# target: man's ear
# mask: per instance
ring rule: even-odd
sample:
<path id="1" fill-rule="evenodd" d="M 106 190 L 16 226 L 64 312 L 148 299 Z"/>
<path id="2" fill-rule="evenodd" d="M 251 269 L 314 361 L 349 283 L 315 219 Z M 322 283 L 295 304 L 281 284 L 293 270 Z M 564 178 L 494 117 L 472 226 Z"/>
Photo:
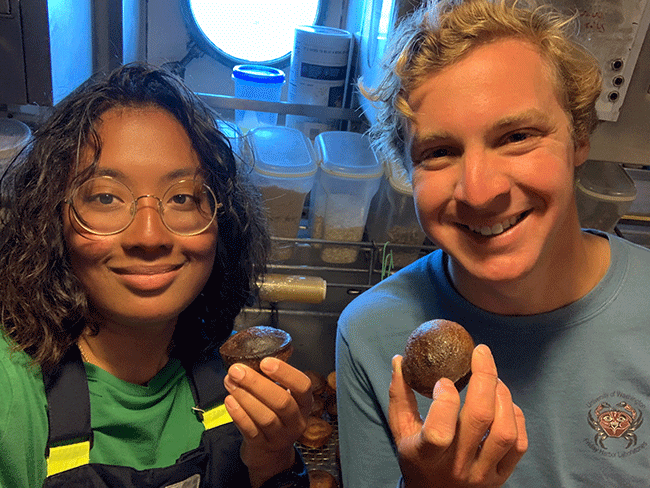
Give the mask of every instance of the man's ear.
<path id="1" fill-rule="evenodd" d="M 579 142 L 576 145 L 575 152 L 574 165 L 576 168 L 580 166 L 587 160 L 590 150 L 590 142 L 587 138 L 587 140 Z"/>

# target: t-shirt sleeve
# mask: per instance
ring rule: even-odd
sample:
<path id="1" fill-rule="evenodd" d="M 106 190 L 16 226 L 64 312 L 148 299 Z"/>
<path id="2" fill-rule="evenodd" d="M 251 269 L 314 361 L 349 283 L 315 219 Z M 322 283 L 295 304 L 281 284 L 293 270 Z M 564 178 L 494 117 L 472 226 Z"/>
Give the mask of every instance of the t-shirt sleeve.
<path id="1" fill-rule="evenodd" d="M 343 485 L 358 488 L 377 488 L 397 486 L 401 475 L 392 442 L 392 435 L 387 427 L 388 423 L 374 394 L 373 389 L 361 366 L 357 362 L 347 340 L 342 333 L 340 326 L 337 335 L 337 356 L 336 360 L 339 436 Z"/>

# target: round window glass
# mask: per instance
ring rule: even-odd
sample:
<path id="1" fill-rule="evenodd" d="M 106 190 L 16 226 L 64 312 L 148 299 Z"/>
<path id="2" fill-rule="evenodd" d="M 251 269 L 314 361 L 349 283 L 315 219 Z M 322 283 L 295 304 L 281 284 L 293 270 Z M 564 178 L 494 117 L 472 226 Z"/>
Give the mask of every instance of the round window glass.
<path id="1" fill-rule="evenodd" d="M 186 0 L 182 2 L 184 16 L 192 37 L 202 50 L 230 66 L 237 64 L 252 62 L 273 65 L 286 65 L 293 47 L 296 26 L 317 24 L 321 0 Z"/>

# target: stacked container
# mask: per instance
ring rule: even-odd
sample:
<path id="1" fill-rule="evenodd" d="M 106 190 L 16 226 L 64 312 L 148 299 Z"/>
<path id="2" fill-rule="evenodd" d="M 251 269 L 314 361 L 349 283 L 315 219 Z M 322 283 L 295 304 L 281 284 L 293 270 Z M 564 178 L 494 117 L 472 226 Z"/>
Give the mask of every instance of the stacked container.
<path id="1" fill-rule="evenodd" d="M 413 246 L 421 246 L 425 239 L 425 235 L 420 226 L 416 215 L 413 197 L 413 190 L 409 174 L 399 161 L 391 160 L 385 163 L 385 176 L 382 180 L 379 190 L 372 201 L 366 227 L 369 239 L 377 243 L 386 243 Z M 401 249 L 395 246 L 392 250 L 393 263 L 395 267 L 403 267 L 409 264 L 419 257 L 419 249 Z"/>
<path id="2" fill-rule="evenodd" d="M 2 176 L 9 165 L 14 158 L 27 143 L 31 135 L 31 130 L 27 125 L 15 119 L 4 118 L 0 118 L 0 176 Z M 0 189 L 0 211 L 2 211 L 2 207 L 7 205 L 4 195 L 5 186 Z"/>
<path id="3" fill-rule="evenodd" d="M 576 198 L 581 227 L 586 228 L 591 228 L 609 232 L 613 231 L 618 221 L 630 208 L 636 197 L 636 188 L 633 181 L 621 166 L 616 163 L 588 160 L 578 169 L 576 177 Z"/>
<path id="4" fill-rule="evenodd" d="M 233 123 L 222 120 L 218 120 L 217 125 L 221 133 L 228 139 L 235 154 L 241 158 L 247 156 L 251 156 L 246 152 L 245 145 L 245 140 L 241 131 L 238 126 Z"/>
<path id="5" fill-rule="evenodd" d="M 319 163 L 319 168 L 310 201 L 310 225 L 312 238 L 334 241 L 358 242 L 362 240 L 370 203 L 379 187 L 383 171 L 382 167 L 369 143 L 368 138 L 358 133 L 338 131 L 320 133 L 315 139 L 314 143 Z M 321 248 L 321 259 L 327 263 L 342 264 L 356 262 L 359 246 L 326 245 Z"/>
<path id="6" fill-rule="evenodd" d="M 10 161 L 14 158 L 27 142 L 31 135 L 31 130 L 27 125 L 15 119 L 0 118 L 0 175 L 3 173 Z"/>
<path id="7" fill-rule="evenodd" d="M 252 181 L 260 191 L 266 207 L 269 225 L 273 236 L 296 239 L 306 195 L 312 188 L 317 168 L 311 143 L 299 130 L 280 126 L 268 126 L 255 128 L 249 132 L 247 137 L 253 161 Z M 275 241 L 273 247 L 272 260 L 284 260 L 290 258 L 293 252 L 294 243 Z"/>

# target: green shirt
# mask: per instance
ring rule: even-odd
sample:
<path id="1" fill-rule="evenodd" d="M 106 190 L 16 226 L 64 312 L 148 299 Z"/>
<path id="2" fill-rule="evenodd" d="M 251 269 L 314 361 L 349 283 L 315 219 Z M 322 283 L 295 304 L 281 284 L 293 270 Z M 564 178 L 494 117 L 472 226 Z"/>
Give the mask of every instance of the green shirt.
<path id="1" fill-rule="evenodd" d="M 165 367 L 145 386 L 125 382 L 90 364 L 86 364 L 91 402 L 91 424 L 94 435 L 93 447 L 90 452 L 90 462 L 133 467 L 138 470 L 173 465 L 181 454 L 198 447 L 204 427 L 197 419 L 192 409 L 195 404 L 185 371 L 178 360 L 172 358 Z M 47 403 L 40 368 L 30 365 L 30 359 L 24 352 L 12 353 L 6 339 L 0 333 L 0 488 L 29 488 L 41 486 L 46 476 L 45 450 L 48 436 Z"/>

